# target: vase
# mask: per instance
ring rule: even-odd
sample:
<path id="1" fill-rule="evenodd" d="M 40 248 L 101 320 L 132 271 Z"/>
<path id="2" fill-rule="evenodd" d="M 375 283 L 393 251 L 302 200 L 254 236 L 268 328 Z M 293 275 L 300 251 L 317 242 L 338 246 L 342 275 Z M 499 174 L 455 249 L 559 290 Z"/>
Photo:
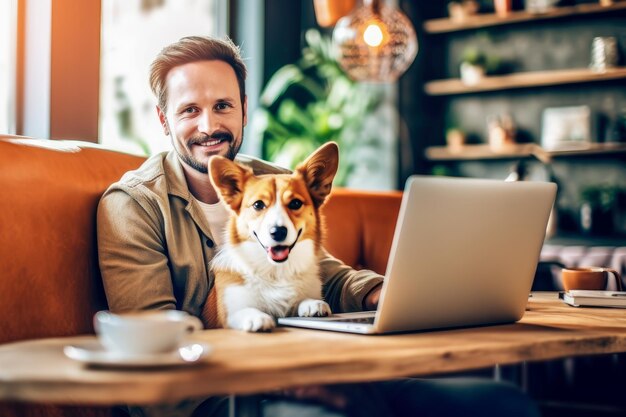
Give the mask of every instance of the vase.
<path id="1" fill-rule="evenodd" d="M 314 7 L 316 19 L 319 25 L 326 28 L 334 26 L 335 24 L 340 18 L 349 14 L 356 4 L 356 0 L 314 0 Z"/>
<path id="2" fill-rule="evenodd" d="M 476 65 L 471 64 L 467 62 L 463 62 L 460 67 L 461 81 L 466 85 L 475 85 L 479 83 L 483 79 L 485 75 L 485 71 L 484 67 Z"/>
<path id="3" fill-rule="evenodd" d="M 497 16 L 501 17 L 505 17 L 509 15 L 512 10 L 512 0 L 494 0 L 494 5 L 495 11 Z"/>

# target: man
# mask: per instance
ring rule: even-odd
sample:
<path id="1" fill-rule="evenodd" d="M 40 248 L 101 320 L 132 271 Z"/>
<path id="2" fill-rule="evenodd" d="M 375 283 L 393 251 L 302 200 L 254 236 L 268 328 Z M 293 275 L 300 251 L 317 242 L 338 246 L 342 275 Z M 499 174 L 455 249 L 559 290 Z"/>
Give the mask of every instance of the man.
<path id="1" fill-rule="evenodd" d="M 100 266 L 109 307 L 113 311 L 149 309 L 179 309 L 201 317 L 214 281 L 208 266 L 220 244 L 228 213 L 211 184 L 207 172 L 208 160 L 215 155 L 222 155 L 251 167 L 257 174 L 282 172 L 280 168 L 258 160 L 237 155 L 243 140 L 243 128 L 247 122 L 247 102 L 245 92 L 246 69 L 237 47 L 230 42 L 206 37 L 187 37 L 165 48 L 157 57 L 151 66 L 150 83 L 158 102 L 157 113 L 165 134 L 171 137 L 173 151 L 151 157 L 138 170 L 127 173 L 104 194 L 98 207 L 98 242 Z M 398 384 L 321 387 L 290 391 L 289 398 L 314 399 L 350 414 L 388 414 L 388 392 L 407 392 L 418 384 L 425 385 L 421 395 L 411 395 L 403 411 L 426 407 L 432 399 L 443 404 L 454 402 L 459 408 L 449 410 L 479 409 L 480 397 L 494 388 L 472 391 L 479 396 L 468 401 L 456 395 L 458 388 L 448 389 L 443 385 L 435 390 L 431 382 L 417 381 Z M 376 309 L 383 277 L 369 271 L 356 271 L 327 254 L 321 262 L 324 298 L 335 312 Z M 203 416 L 222 415 L 225 411 L 224 399 L 212 398 L 151 409 L 151 413 L 159 412 L 164 415 L 183 415 L 199 405 L 194 415 Z M 330 412 L 319 405 L 308 405 L 276 399 L 266 404 L 267 413 L 300 414 L 302 407 L 321 413 Z M 500 390 L 500 399 L 510 399 L 507 409 L 513 406 L 519 410 L 526 410 L 521 396 L 509 387 Z M 132 414 L 141 415 L 141 409 L 131 409 Z"/>

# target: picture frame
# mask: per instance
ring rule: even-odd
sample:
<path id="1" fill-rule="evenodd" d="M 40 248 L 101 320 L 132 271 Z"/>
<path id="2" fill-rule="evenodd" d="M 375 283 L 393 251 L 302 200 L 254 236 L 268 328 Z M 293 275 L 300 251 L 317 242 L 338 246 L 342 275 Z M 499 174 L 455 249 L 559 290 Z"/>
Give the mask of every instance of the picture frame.
<path id="1" fill-rule="evenodd" d="M 544 109 L 542 113 L 541 146 L 546 149 L 569 148 L 575 148 L 588 147 L 591 142 L 591 111 L 590 107 L 586 105 L 581 106 L 553 107 Z"/>

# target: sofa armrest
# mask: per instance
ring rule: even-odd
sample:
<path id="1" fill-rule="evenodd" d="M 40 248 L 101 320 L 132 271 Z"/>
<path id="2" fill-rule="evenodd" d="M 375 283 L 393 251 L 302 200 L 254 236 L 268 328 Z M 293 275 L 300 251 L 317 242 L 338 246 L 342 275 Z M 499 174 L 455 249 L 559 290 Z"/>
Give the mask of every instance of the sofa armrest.
<path id="1" fill-rule="evenodd" d="M 384 192 L 358 191 L 347 189 L 334 189 L 328 201 L 323 207 L 322 212 L 325 216 L 326 234 L 324 245 L 331 254 L 356 269 L 369 269 L 381 274 L 385 273 L 402 197 L 402 192 Z"/>

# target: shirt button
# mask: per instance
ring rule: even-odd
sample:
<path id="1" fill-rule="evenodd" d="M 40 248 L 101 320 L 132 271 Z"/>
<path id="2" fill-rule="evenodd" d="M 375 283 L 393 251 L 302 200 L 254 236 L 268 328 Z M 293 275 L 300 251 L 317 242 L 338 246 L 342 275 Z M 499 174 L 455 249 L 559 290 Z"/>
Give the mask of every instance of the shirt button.
<path id="1" fill-rule="evenodd" d="M 213 248 L 214 247 L 214 243 L 211 239 L 207 238 L 206 243 L 206 244 L 209 248 Z"/>

